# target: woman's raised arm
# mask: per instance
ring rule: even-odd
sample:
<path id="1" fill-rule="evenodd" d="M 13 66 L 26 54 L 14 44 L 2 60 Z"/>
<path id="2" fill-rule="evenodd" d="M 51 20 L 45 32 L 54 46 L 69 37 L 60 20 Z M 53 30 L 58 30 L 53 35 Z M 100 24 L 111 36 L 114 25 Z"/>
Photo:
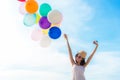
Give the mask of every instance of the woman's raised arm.
<path id="1" fill-rule="evenodd" d="M 98 42 L 97 41 L 93 41 L 93 44 L 97 45 L 96 46 L 93 51 L 92 53 L 88 58 L 84 66 L 85 67 L 89 64 L 92 58 L 96 51 L 98 47 Z"/>
<path id="2" fill-rule="evenodd" d="M 70 61 L 73 66 L 75 63 L 74 59 L 73 58 L 72 51 L 69 43 L 68 38 L 66 34 L 64 34 L 64 38 L 66 39 L 67 45 L 69 56 Z"/>

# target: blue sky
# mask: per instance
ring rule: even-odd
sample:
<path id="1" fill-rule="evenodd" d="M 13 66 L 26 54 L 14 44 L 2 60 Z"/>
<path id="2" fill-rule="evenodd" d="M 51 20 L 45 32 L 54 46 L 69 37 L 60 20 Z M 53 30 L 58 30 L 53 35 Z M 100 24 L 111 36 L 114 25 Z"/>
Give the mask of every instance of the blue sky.
<path id="1" fill-rule="evenodd" d="M 120 17 L 120 1 L 118 0 L 76 0 L 78 1 L 72 0 L 55 0 L 53 3 L 53 0 L 37 0 L 39 4 L 43 3 L 45 2 L 50 4 L 53 8 L 54 9 L 58 9 L 63 15 L 63 20 L 60 27 L 62 31 L 62 35 L 64 33 L 68 34 L 70 44 L 72 49 L 73 55 L 74 56 L 78 50 L 84 50 L 88 53 L 87 56 L 88 57 L 94 48 L 95 46 L 92 44 L 93 40 L 98 40 L 99 44 L 99 47 L 96 53 L 91 62 L 86 69 L 85 73 L 86 79 L 87 80 L 118 80 L 120 75 L 120 68 L 119 70 L 120 64 L 119 65 L 120 57 L 120 45 L 119 47 L 120 39 L 119 33 Z M 40 46 L 38 42 L 32 41 L 30 35 L 31 35 L 31 31 L 36 27 L 38 27 L 38 25 L 33 25 L 32 27 L 28 28 L 24 25 L 22 21 L 24 15 L 19 14 L 19 5 L 20 3 L 16 0 L 12 1 L 8 0 L 4 0 L 0 5 L 1 14 L 0 17 L 1 21 L 0 34 L 1 38 L 0 43 L 0 80 L 42 80 L 40 79 L 46 80 L 50 80 L 48 79 L 55 80 L 70 80 L 72 79 L 72 75 L 71 66 L 69 62 L 68 53 L 65 41 L 63 37 L 61 36 L 58 40 L 52 40 L 52 42 L 48 47 L 44 48 Z"/>

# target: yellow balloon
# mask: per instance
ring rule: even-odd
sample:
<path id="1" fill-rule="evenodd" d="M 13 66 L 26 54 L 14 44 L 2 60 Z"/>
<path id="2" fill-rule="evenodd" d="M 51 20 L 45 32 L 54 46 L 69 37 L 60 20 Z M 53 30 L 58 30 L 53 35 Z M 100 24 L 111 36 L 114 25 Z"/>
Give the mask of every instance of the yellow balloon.
<path id="1" fill-rule="evenodd" d="M 36 25 L 38 23 L 41 17 L 37 12 L 36 15 Z"/>
<path id="2" fill-rule="evenodd" d="M 49 29 L 42 29 L 42 33 L 46 35 L 48 35 L 48 33 Z"/>

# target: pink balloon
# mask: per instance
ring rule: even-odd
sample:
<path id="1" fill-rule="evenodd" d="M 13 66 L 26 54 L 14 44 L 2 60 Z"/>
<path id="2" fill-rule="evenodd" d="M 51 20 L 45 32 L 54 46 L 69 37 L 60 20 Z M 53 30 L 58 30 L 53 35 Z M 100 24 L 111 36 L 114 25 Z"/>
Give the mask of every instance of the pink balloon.
<path id="1" fill-rule="evenodd" d="M 31 36 L 32 40 L 37 41 L 39 41 L 42 37 L 42 31 L 39 29 L 35 29 L 34 31 L 33 29 Z"/>
<path id="2" fill-rule="evenodd" d="M 24 7 L 25 5 L 24 1 L 23 3 L 20 4 L 19 9 L 20 14 L 24 15 L 25 14 L 27 13 Z"/>

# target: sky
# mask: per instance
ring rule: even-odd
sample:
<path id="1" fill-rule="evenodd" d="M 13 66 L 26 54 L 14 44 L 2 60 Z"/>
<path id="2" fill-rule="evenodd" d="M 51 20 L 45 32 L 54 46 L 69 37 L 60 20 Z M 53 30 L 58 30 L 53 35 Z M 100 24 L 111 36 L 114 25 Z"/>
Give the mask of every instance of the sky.
<path id="1" fill-rule="evenodd" d="M 73 56 L 80 50 L 85 50 L 87 53 L 87 59 L 95 47 L 93 43 L 94 40 L 97 40 L 99 44 L 98 50 L 97 51 L 89 65 L 86 67 L 85 74 L 86 80 L 118 80 L 120 77 L 120 68 L 119 70 L 120 64 L 119 65 L 120 57 L 120 45 L 119 47 L 120 39 L 120 35 L 119 37 L 120 31 L 119 32 L 120 28 L 119 29 L 120 23 L 120 1 L 118 0 L 63 0 L 50 0 L 36 0 L 39 4 L 46 3 L 50 4 L 51 5 L 53 9 L 57 9 L 58 10 L 62 13 L 63 17 L 60 28 L 62 32 L 62 34 L 60 38 L 56 40 L 52 40 L 50 45 L 46 47 L 41 47 L 39 42 L 34 41 L 30 38 L 32 30 L 39 25 L 36 24 L 31 27 L 26 27 L 23 23 L 23 19 L 24 15 L 20 14 L 19 9 L 20 4 L 21 3 L 16 0 L 3 0 L 0 4 L 0 11 L 1 9 L 0 18 L 0 50 L 0 80 L 50 80 L 72 80 L 72 68 L 70 63 L 69 60 L 67 48 L 65 40 L 62 35 L 65 33 L 69 36 L 68 37 L 73 54 Z"/>

